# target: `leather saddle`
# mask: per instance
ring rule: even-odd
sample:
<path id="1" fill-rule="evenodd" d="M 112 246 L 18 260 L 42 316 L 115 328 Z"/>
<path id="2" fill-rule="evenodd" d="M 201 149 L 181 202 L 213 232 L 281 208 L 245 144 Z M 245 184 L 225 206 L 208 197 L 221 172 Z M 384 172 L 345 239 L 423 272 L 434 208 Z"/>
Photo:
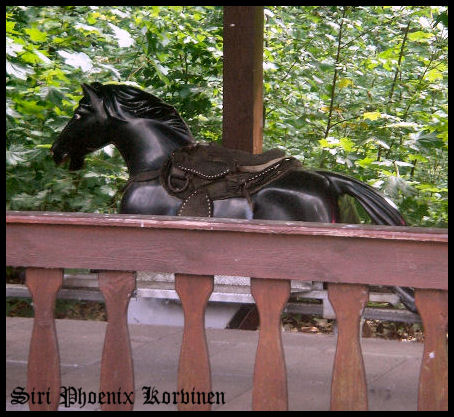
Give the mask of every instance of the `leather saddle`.
<path id="1" fill-rule="evenodd" d="M 182 203 L 177 214 L 181 216 L 189 216 L 212 217 L 214 200 L 225 199 L 236 197 L 246 197 L 251 204 L 250 195 L 255 193 L 268 184 L 290 171 L 301 167 L 300 162 L 292 157 L 286 157 L 284 152 L 278 149 L 273 149 L 261 154 L 252 154 L 247 152 L 225 148 L 214 143 L 206 144 L 199 143 L 175 150 L 161 169 L 160 181 L 168 193 L 182 200 Z"/>

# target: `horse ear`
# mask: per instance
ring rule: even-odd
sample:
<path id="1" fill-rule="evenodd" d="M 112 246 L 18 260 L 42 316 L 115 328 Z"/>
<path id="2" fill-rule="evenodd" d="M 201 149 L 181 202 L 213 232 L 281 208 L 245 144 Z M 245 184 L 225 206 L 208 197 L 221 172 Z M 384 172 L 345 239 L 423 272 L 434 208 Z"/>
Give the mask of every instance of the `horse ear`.
<path id="1" fill-rule="evenodd" d="M 94 98 L 99 99 L 98 95 L 95 89 L 93 86 L 88 84 L 82 83 L 81 85 L 84 95 L 88 98 L 92 99 Z M 93 84 L 95 84 L 94 82 Z"/>
<path id="2" fill-rule="evenodd" d="M 84 96 L 88 98 L 92 106 L 96 111 L 99 117 L 117 119 L 121 121 L 125 121 L 126 120 L 122 117 L 122 113 L 118 106 L 116 98 L 102 89 L 103 85 L 98 82 L 94 82 L 89 85 L 89 84 L 82 83 L 81 86 L 84 93 Z"/>
<path id="3" fill-rule="evenodd" d="M 103 86 L 99 83 L 92 83 L 91 85 L 83 83 L 81 85 L 84 95 L 84 96 L 88 98 L 91 105 L 97 112 L 101 117 L 106 117 L 103 102 L 103 98 L 101 94 L 93 87 L 98 86 Z"/>

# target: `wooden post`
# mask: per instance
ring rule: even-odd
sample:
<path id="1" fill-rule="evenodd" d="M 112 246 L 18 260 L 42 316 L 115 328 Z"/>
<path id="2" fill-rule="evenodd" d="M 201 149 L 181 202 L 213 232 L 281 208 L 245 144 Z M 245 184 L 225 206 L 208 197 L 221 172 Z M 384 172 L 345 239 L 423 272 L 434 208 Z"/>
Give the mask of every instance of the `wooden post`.
<path id="1" fill-rule="evenodd" d="M 263 50 L 264 6 L 224 6 L 224 67 L 223 146 L 246 151 L 257 154 L 262 152 L 263 132 Z M 253 410 L 286 410 L 288 406 L 285 361 L 281 340 L 280 316 L 290 294 L 290 281 L 251 279 L 251 290 L 260 312 L 260 334 L 255 363 L 253 397 Z M 275 301 L 278 295 L 280 301 Z"/>
<path id="2" fill-rule="evenodd" d="M 223 95 L 223 146 L 255 153 L 262 153 L 263 112 L 263 46 L 264 12 L 263 6 L 224 6 L 224 56 L 223 79 L 224 84 Z"/>
<path id="3" fill-rule="evenodd" d="M 224 6 L 224 37 L 223 98 L 223 146 L 233 149 L 237 149 L 257 154 L 262 152 L 263 134 L 263 46 L 264 6 Z"/>
<path id="4" fill-rule="evenodd" d="M 287 382 L 287 375 L 281 335 L 281 315 L 290 294 L 290 280 L 267 279 L 267 280 L 251 278 L 251 291 L 257 305 L 260 317 L 260 332 L 255 361 L 253 389 L 252 393 L 253 411 L 287 411 L 288 407 Z"/>
<path id="5" fill-rule="evenodd" d="M 38 402 L 30 402 L 30 411 L 57 411 L 58 407 L 60 391 L 60 362 L 57 337 L 54 316 L 55 303 L 57 294 L 63 282 L 63 269 L 26 268 L 26 284 L 32 296 L 34 311 L 34 320 L 29 352 L 27 389 L 27 393 L 38 392 Z"/>
<path id="6" fill-rule="evenodd" d="M 415 302 L 422 319 L 424 328 L 424 351 L 420 374 L 418 397 L 418 411 L 448 411 L 448 356 L 446 338 L 446 333 L 448 321 L 448 292 L 439 290 L 427 289 L 416 289 L 415 294 Z"/>
<path id="7" fill-rule="evenodd" d="M 184 331 L 180 354 L 178 370 L 178 392 L 184 392 L 189 393 L 196 392 L 207 393 L 211 391 L 211 374 L 209 356 L 205 330 L 205 312 L 208 301 L 214 287 L 214 277 L 205 275 L 175 274 L 175 288 L 180 298 L 184 313 Z M 178 411 L 211 411 L 211 405 L 196 402 L 182 403 L 181 401 L 178 405 Z"/>
<path id="8" fill-rule="evenodd" d="M 338 334 L 336 351 L 333 370 L 331 392 L 331 411 L 368 411 L 368 406 L 366 377 L 360 342 L 360 320 L 365 306 L 368 300 L 368 286 L 359 284 L 328 283 L 328 297 L 335 311 L 338 329 Z"/>
<path id="9" fill-rule="evenodd" d="M 105 403 L 101 405 L 102 411 L 132 411 L 134 399 L 134 380 L 132 355 L 127 320 L 127 311 L 130 298 L 136 284 L 134 272 L 120 271 L 101 271 L 98 276 L 100 289 L 105 299 L 108 320 L 105 337 L 101 364 L 100 385 L 100 392 L 117 392 L 125 393 L 121 403 Z"/>

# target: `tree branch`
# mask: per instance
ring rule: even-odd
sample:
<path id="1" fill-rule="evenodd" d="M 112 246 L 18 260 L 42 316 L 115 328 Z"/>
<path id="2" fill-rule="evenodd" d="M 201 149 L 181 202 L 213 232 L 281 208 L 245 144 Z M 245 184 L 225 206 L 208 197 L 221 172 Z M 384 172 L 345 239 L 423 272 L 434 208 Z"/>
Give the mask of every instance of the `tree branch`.
<path id="1" fill-rule="evenodd" d="M 404 50 L 408 34 L 411 21 L 409 18 L 409 20 L 407 26 L 405 30 L 403 39 L 402 44 L 400 49 L 398 61 L 393 81 L 389 95 L 387 105 L 389 106 L 392 100 L 392 99 L 397 81 L 398 76 L 400 72 L 402 59 L 403 58 Z"/>
<path id="2" fill-rule="evenodd" d="M 347 6 L 343 7 L 343 12 L 340 24 L 338 36 L 338 43 L 335 64 L 335 68 L 333 78 L 331 94 L 330 101 L 330 105 L 328 117 L 327 125 L 324 138 L 327 139 L 331 126 L 332 113 L 334 106 L 335 90 L 338 74 L 338 65 L 340 61 L 340 56 L 342 36 L 342 31 L 344 20 L 346 14 Z"/>

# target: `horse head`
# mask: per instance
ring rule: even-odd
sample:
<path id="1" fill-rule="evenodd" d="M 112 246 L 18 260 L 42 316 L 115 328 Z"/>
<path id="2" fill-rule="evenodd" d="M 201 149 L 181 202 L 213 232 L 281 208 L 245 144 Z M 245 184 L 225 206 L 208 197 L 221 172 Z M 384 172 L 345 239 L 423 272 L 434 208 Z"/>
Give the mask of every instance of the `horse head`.
<path id="1" fill-rule="evenodd" d="M 64 128 L 52 146 L 51 151 L 54 160 L 58 165 L 68 158 L 70 158 L 69 170 L 77 170 L 82 168 L 85 156 L 90 153 L 103 147 L 109 143 L 113 143 L 119 127 L 128 124 L 132 126 L 133 120 L 144 119 L 156 123 L 155 128 L 163 138 L 170 136 L 181 137 L 184 142 L 192 142 L 193 138 L 189 128 L 175 109 L 151 94 L 132 86 L 121 84 L 103 84 L 96 82 L 89 84 L 82 84 L 83 96 L 72 118 Z M 129 138 L 145 134 L 145 127 L 141 125 L 138 130 L 130 133 Z"/>
<path id="2" fill-rule="evenodd" d="M 84 157 L 91 152 L 101 148 L 109 143 L 108 128 L 108 121 L 109 117 L 106 109 L 104 96 L 102 90 L 102 84 L 98 83 L 93 83 L 90 85 L 86 84 L 82 84 L 84 95 L 75 111 L 73 116 L 64 128 L 52 146 L 51 151 L 54 160 L 58 165 L 69 158 L 70 160 L 69 170 L 77 170 L 83 167 Z"/>

